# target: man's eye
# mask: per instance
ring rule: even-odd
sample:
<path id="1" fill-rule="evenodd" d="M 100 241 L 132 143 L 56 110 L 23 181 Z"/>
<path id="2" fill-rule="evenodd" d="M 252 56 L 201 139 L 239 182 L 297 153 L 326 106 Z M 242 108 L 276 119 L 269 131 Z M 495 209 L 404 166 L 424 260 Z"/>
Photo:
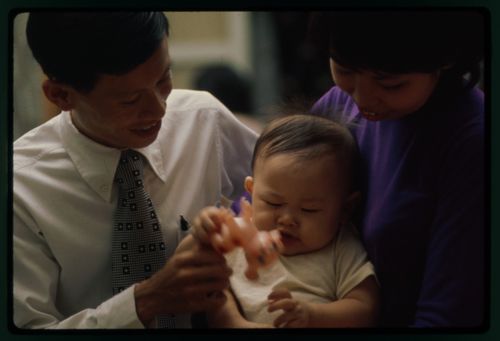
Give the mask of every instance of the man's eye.
<path id="1" fill-rule="evenodd" d="M 139 97 L 129 100 L 120 102 L 122 103 L 120 104 L 127 105 L 132 105 L 138 102 L 139 101 Z"/>
<path id="2" fill-rule="evenodd" d="M 164 77 L 163 78 L 159 80 L 158 84 L 162 84 L 168 82 L 172 81 L 171 80 L 170 73 L 168 76 Z"/>

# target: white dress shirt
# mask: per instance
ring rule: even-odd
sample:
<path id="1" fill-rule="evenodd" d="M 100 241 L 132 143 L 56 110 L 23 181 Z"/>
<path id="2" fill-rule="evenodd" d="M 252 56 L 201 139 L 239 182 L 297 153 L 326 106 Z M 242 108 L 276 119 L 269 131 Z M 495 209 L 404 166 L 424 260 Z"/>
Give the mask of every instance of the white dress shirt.
<path id="1" fill-rule="evenodd" d="M 80 133 L 72 123 L 69 112 L 63 112 L 54 118 L 24 135 L 14 143 L 13 197 L 14 307 L 14 324 L 22 328 L 144 328 L 136 315 L 133 286 L 112 298 L 111 289 L 111 240 L 113 213 L 117 203 L 118 190 L 113 181 L 121 150 L 100 145 Z M 250 162 L 256 134 L 239 122 L 223 105 L 207 92 L 173 90 L 167 100 L 167 109 L 157 140 L 150 145 L 138 150 L 147 160 L 144 171 L 144 184 L 152 200 L 163 231 L 167 252 L 171 254 L 186 232 L 180 228 L 180 214 L 190 221 L 204 206 L 217 204 L 224 197 L 235 199 L 242 194 L 244 177 L 250 174 Z M 177 327 L 190 327 L 189 316 L 177 315 Z"/>

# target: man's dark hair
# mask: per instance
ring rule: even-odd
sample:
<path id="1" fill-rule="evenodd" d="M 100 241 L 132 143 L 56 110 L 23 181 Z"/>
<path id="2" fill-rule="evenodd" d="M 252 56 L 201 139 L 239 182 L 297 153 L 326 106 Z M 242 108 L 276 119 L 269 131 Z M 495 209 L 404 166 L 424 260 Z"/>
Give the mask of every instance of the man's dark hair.
<path id="1" fill-rule="evenodd" d="M 30 13 L 26 31 L 28 43 L 35 58 L 44 72 L 51 79 L 69 85 L 82 92 L 90 92 L 95 85 L 100 75 L 120 75 L 125 74 L 144 62 L 153 54 L 169 31 L 168 20 L 162 12 L 68 12 L 40 11 Z"/>

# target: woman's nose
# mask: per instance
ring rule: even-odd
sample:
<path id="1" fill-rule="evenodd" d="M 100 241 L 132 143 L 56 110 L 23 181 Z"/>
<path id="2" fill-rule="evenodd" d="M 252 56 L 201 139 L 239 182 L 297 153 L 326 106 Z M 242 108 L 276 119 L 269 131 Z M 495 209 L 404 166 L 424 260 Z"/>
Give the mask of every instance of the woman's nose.
<path id="1" fill-rule="evenodd" d="M 358 106 L 359 107 L 364 109 L 361 110 L 374 110 L 376 102 L 376 90 L 372 83 L 370 79 L 362 75 L 358 75 L 351 95 Z"/>

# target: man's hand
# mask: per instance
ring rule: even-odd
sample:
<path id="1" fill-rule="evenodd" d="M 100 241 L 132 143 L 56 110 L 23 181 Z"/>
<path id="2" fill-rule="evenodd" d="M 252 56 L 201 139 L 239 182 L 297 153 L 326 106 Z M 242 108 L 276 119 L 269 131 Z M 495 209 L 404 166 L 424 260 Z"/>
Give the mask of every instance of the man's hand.
<path id="1" fill-rule="evenodd" d="M 201 210 L 197 217 L 193 220 L 192 231 L 193 235 L 203 244 L 210 244 L 210 236 L 214 233 L 221 231 L 221 226 L 224 221 L 226 213 L 228 214 L 225 209 L 212 206 L 211 207 L 207 207 Z"/>
<path id="2" fill-rule="evenodd" d="M 268 311 L 271 312 L 278 310 L 283 310 L 283 313 L 274 320 L 274 325 L 276 327 L 299 328 L 308 327 L 311 313 L 311 307 L 308 302 L 300 301 L 293 298 L 287 288 L 276 288 L 268 297 L 269 301 Z"/>
<path id="3" fill-rule="evenodd" d="M 174 254 L 161 269 L 150 278 L 136 285 L 135 289 L 136 307 L 138 317 L 144 325 L 148 326 L 155 316 L 161 314 L 189 313 L 213 309 L 224 304 L 226 297 L 221 292 L 229 286 L 229 277 L 232 271 L 227 265 L 223 256 L 214 251 L 212 247 L 203 244 L 197 239 L 190 235 L 182 240 Z"/>

